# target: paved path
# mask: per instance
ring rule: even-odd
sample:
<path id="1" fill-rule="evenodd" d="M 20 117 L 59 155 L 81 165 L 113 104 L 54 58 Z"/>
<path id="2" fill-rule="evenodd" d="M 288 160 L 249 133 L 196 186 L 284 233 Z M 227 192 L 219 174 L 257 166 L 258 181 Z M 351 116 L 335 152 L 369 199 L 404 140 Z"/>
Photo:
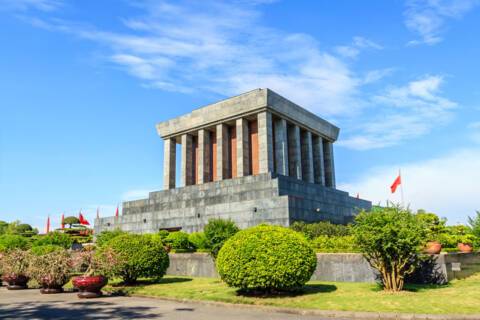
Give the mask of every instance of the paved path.
<path id="1" fill-rule="evenodd" d="M 66 319 L 70 320 L 79 319 L 153 319 L 218 320 L 222 319 L 235 320 L 239 319 L 246 320 L 267 320 L 272 319 L 285 320 L 300 319 L 298 320 L 325 319 L 317 316 L 305 316 L 282 313 L 270 313 L 265 310 L 248 309 L 236 307 L 217 306 L 192 303 L 181 303 L 148 298 L 130 297 L 106 297 L 89 300 L 79 300 L 74 293 L 68 293 L 49 295 L 43 295 L 36 289 L 9 291 L 2 287 L 0 291 L 0 319 Z"/>

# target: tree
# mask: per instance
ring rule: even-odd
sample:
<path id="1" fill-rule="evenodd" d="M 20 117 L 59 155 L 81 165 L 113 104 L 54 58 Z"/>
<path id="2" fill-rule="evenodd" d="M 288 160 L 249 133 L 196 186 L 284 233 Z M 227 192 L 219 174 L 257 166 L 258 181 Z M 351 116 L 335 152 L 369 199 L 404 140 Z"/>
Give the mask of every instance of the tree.
<path id="1" fill-rule="evenodd" d="M 211 253 L 214 258 L 216 258 L 221 248 L 225 242 L 231 237 L 236 234 L 239 230 L 238 228 L 232 220 L 225 220 L 220 218 L 218 219 L 210 219 L 207 224 L 204 228 L 204 234 L 207 239 L 208 247 L 211 248 Z"/>
<path id="2" fill-rule="evenodd" d="M 480 238 L 480 211 L 476 211 L 476 216 L 472 218 L 473 217 L 468 217 L 468 222 L 472 229 L 472 233 L 477 237 Z"/>
<path id="3" fill-rule="evenodd" d="M 72 225 L 75 224 L 79 224 L 80 222 L 78 218 L 74 216 L 69 216 L 64 218 L 64 223 L 68 225 L 69 225 L 70 228 L 72 228 Z"/>
<path id="4" fill-rule="evenodd" d="M 358 247 L 372 267 L 378 270 L 380 274 L 384 290 L 395 292 L 403 290 L 405 276 L 413 272 L 419 260 L 420 248 L 425 244 L 426 236 L 426 230 L 424 225 L 409 209 L 405 209 L 399 206 L 392 207 L 380 208 L 368 212 L 362 211 L 355 219 L 356 223 L 353 228 L 354 237 Z"/>

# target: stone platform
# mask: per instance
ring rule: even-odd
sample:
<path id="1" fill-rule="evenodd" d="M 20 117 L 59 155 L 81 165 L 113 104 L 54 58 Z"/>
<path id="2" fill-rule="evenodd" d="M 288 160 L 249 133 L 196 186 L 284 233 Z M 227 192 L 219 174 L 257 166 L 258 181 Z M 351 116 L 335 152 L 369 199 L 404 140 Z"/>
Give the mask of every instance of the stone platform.
<path id="1" fill-rule="evenodd" d="M 324 186 L 299 180 L 295 178 L 271 173 L 260 174 L 218 181 L 155 192 L 151 192 L 148 199 L 124 202 L 121 216 L 100 218 L 95 220 L 95 231 L 98 235 L 100 231 L 119 229 L 136 233 L 152 233 L 163 229 L 178 230 L 189 232 L 201 231 L 209 219 L 216 218 L 232 219 L 241 229 L 264 223 L 287 226 L 291 225 L 295 221 L 315 222 L 320 221 L 329 221 L 335 223 L 348 223 L 360 209 L 371 209 L 371 202 L 349 196 L 347 192 Z"/>

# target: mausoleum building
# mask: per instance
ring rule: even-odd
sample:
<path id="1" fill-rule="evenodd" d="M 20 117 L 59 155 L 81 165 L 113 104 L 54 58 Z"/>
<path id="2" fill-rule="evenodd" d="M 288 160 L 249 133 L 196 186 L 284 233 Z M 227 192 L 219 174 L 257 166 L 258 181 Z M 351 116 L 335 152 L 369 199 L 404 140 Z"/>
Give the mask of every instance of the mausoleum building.
<path id="1" fill-rule="evenodd" d="M 157 132 L 164 141 L 164 190 L 151 192 L 147 199 L 124 202 L 121 216 L 101 218 L 95 221 L 96 232 L 118 228 L 139 233 L 155 232 L 164 229 L 168 230 L 199 231 L 212 218 L 232 219 L 242 229 L 262 222 L 287 226 L 296 221 L 312 222 L 325 220 L 337 223 L 350 222 L 358 210 L 371 208 L 371 202 L 351 197 L 345 192 L 336 189 L 333 144 L 338 138 L 339 128 L 268 89 L 257 89 L 198 109 L 188 114 L 157 124 Z M 180 172 L 177 172 L 176 158 L 181 159 Z M 180 185 L 177 185 L 177 175 L 180 175 Z M 178 158 L 177 149 L 182 151 Z"/>

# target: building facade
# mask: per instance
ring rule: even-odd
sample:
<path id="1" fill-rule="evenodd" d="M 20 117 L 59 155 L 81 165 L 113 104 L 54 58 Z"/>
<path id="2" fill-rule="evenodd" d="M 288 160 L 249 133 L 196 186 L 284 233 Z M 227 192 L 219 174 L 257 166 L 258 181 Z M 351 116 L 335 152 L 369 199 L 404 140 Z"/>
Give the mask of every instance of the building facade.
<path id="1" fill-rule="evenodd" d="M 327 220 L 336 223 L 345 223 L 351 220 L 359 209 L 371 209 L 371 202 L 351 197 L 345 192 L 336 189 L 333 144 L 339 135 L 339 128 L 268 89 L 257 89 L 204 107 L 185 115 L 157 124 L 157 132 L 164 141 L 164 190 L 150 193 L 148 199 L 124 202 L 121 216 L 101 218 L 95 221 L 96 232 L 117 228 L 138 233 L 155 232 L 162 229 L 192 231 L 200 231 L 210 218 L 218 217 L 233 219 L 241 229 L 263 222 L 288 226 L 298 220 L 309 222 Z M 181 172 L 176 172 L 177 151 L 181 152 Z M 181 185 L 177 186 L 178 179 Z"/>

